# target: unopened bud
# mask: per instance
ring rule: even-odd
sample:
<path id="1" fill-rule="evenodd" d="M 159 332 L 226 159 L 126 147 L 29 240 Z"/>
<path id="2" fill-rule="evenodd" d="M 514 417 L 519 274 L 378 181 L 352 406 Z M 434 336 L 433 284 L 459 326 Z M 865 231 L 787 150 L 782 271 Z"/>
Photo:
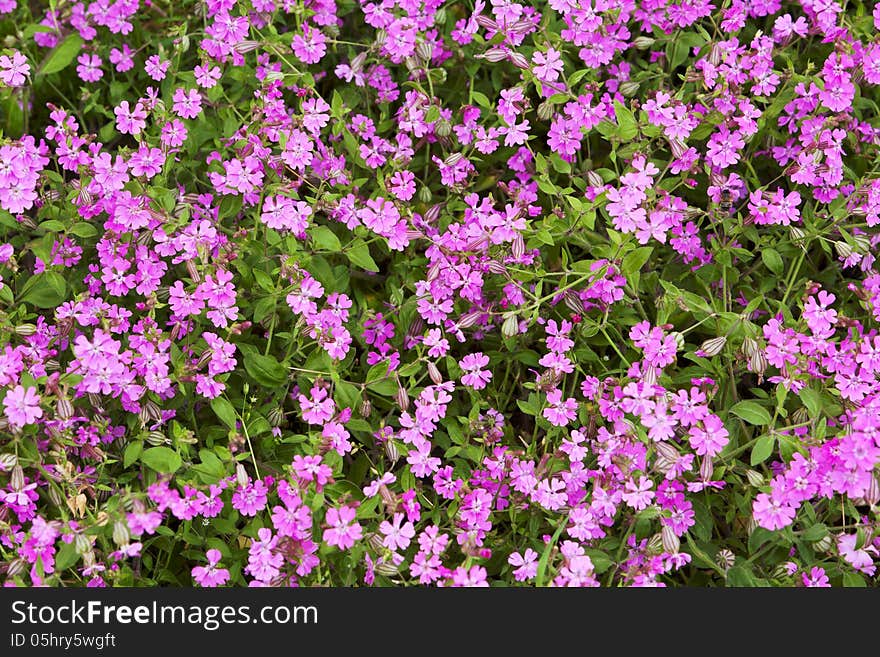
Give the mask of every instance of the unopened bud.
<path id="1" fill-rule="evenodd" d="M 252 40 L 243 40 L 237 42 L 232 46 L 233 50 L 239 54 L 245 54 L 251 52 L 255 50 L 260 46 L 259 42 Z"/>
<path id="2" fill-rule="evenodd" d="M 383 538 L 382 536 L 374 532 L 372 532 L 367 536 L 367 540 L 370 546 L 376 551 L 380 553 L 384 551 Z"/>
<path id="3" fill-rule="evenodd" d="M 509 339 L 518 334 L 519 330 L 519 323 L 517 315 L 514 313 L 507 313 L 501 328 L 502 337 Z"/>
<path id="4" fill-rule="evenodd" d="M 634 47 L 640 50 L 645 50 L 651 47 L 654 43 L 655 39 L 644 35 L 638 37 L 634 39 L 632 43 Z"/>
<path id="5" fill-rule="evenodd" d="M 481 14 L 476 17 L 475 21 L 478 25 L 489 30 L 498 31 L 499 27 L 495 20 L 492 19 L 487 16 Z"/>
<path id="6" fill-rule="evenodd" d="M 170 443 L 170 441 L 165 435 L 165 434 L 159 431 L 149 431 L 146 437 L 146 441 L 151 445 L 155 446 L 159 446 L 164 445 Z"/>
<path id="7" fill-rule="evenodd" d="M 758 352 L 759 346 L 756 340 L 748 336 L 743 339 L 742 348 L 743 353 L 746 357 L 751 358 L 754 354 Z"/>
<path id="8" fill-rule="evenodd" d="M 486 264 L 487 272 L 498 275 L 503 275 L 507 273 L 506 267 L 501 263 L 495 260 L 489 260 Z"/>
<path id="9" fill-rule="evenodd" d="M 434 48 L 433 44 L 426 41 L 420 41 L 416 46 L 416 53 L 423 61 L 428 62 L 432 57 Z"/>
<path id="10" fill-rule="evenodd" d="M 84 534 L 77 534 L 74 541 L 75 547 L 78 554 L 84 554 L 90 551 L 92 546 L 89 537 Z"/>
<path id="11" fill-rule="evenodd" d="M 867 504 L 871 506 L 876 506 L 879 501 L 880 503 L 880 484 L 877 477 L 873 475 L 867 489 L 864 494 L 864 498 Z"/>
<path id="12" fill-rule="evenodd" d="M 451 133 L 451 125 L 449 121 L 442 117 L 436 121 L 434 125 L 434 132 L 437 136 L 442 137 L 448 137 Z"/>
<path id="13" fill-rule="evenodd" d="M 727 342 L 727 338 L 724 336 L 709 339 L 703 342 L 699 350 L 706 356 L 709 357 L 714 356 L 720 353 Z"/>
<path id="14" fill-rule="evenodd" d="M 360 405 L 359 412 L 361 416 L 365 418 L 369 417 L 372 411 L 372 405 L 370 399 L 364 396 Z"/>
<path id="15" fill-rule="evenodd" d="M 476 57 L 485 59 L 490 62 L 495 63 L 502 61 L 507 58 L 507 54 L 505 50 L 500 48 L 491 48 L 485 52 L 482 56 L 479 55 Z"/>
<path id="16" fill-rule="evenodd" d="M 428 361 L 427 365 L 427 369 L 429 376 L 431 380 L 435 385 L 439 385 L 443 382 L 443 378 L 441 373 L 436 365 L 433 361 Z"/>
<path id="17" fill-rule="evenodd" d="M 556 113 L 555 105 L 548 101 L 544 101 L 538 105 L 537 111 L 537 115 L 540 120 L 546 121 L 550 120 Z"/>
<path id="18" fill-rule="evenodd" d="M 75 410 L 70 400 L 65 396 L 61 396 L 56 401 L 55 410 L 56 416 L 63 421 L 69 420 L 74 414 Z"/>
<path id="19" fill-rule="evenodd" d="M 601 176 L 595 170 L 591 170 L 587 172 L 586 177 L 587 181 L 591 187 L 600 187 L 604 186 L 604 182 Z"/>
<path id="20" fill-rule="evenodd" d="M 392 440 L 390 439 L 385 442 L 385 451 L 387 458 L 391 461 L 392 465 L 396 463 L 399 460 L 400 456 L 399 450 L 397 444 Z"/>
<path id="21" fill-rule="evenodd" d="M 130 538 L 130 531 L 126 523 L 118 520 L 114 525 L 112 536 L 115 543 L 121 547 L 129 544 Z"/>
<path id="22" fill-rule="evenodd" d="M 25 323 L 16 326 L 14 330 L 17 335 L 25 337 L 30 336 L 35 334 L 37 329 L 35 325 L 29 323 Z"/>
<path id="23" fill-rule="evenodd" d="M 47 493 L 49 498 L 51 502 L 54 506 L 59 507 L 63 504 L 63 500 L 59 491 L 57 487 L 51 485 L 47 487 Z"/>
<path id="24" fill-rule="evenodd" d="M 381 575 L 387 576 L 396 575 L 399 571 L 399 566 L 391 562 L 387 562 L 383 559 L 378 562 L 374 568 L 375 572 Z"/>
<path id="25" fill-rule="evenodd" d="M 367 57 L 367 52 L 363 51 L 354 58 L 351 62 L 350 67 L 354 73 L 358 73 L 362 70 Z"/>
<path id="26" fill-rule="evenodd" d="M 649 554 L 658 554 L 663 551 L 664 547 L 663 542 L 663 538 L 661 533 L 656 533 L 649 538 L 646 548 Z"/>
<path id="27" fill-rule="evenodd" d="M 455 324 L 461 329 L 468 328 L 474 326 L 484 314 L 483 310 L 478 310 L 466 314 Z"/>
<path id="28" fill-rule="evenodd" d="M 525 70 L 529 68 L 529 63 L 527 58 L 523 54 L 516 52 L 512 51 L 508 53 L 508 58 L 511 63 L 517 67 L 521 69 Z"/>
<path id="29" fill-rule="evenodd" d="M 847 259 L 852 255 L 853 251 L 852 247 L 845 241 L 840 240 L 835 242 L 835 249 L 838 255 L 842 259 Z"/>
<path id="30" fill-rule="evenodd" d="M 733 552 L 728 549 L 722 549 L 717 553 L 715 561 L 718 566 L 725 572 L 735 564 L 735 556 Z"/>
<path id="31" fill-rule="evenodd" d="M 832 537 L 827 534 L 823 538 L 813 543 L 812 542 L 812 547 L 815 551 L 820 552 L 828 552 L 833 547 L 834 543 Z"/>
<path id="32" fill-rule="evenodd" d="M 621 84 L 619 89 L 622 95 L 627 98 L 632 97 L 638 92 L 640 86 L 638 82 L 634 81 L 626 81 Z"/>
<path id="33" fill-rule="evenodd" d="M 27 561 L 22 558 L 16 558 L 9 562 L 6 573 L 8 577 L 15 577 L 24 573 L 27 569 Z"/>
<path id="34" fill-rule="evenodd" d="M 16 464 L 12 470 L 10 478 L 10 486 L 14 492 L 19 492 L 23 490 L 25 485 L 25 482 L 23 470 L 20 464 Z"/>
<path id="35" fill-rule="evenodd" d="M 764 476 L 760 473 L 752 469 L 748 469 L 746 473 L 746 477 L 750 485 L 756 488 L 764 486 L 766 482 Z"/>
<path id="36" fill-rule="evenodd" d="M 284 421 L 284 414 L 282 406 L 275 406 L 268 412 L 267 419 L 271 427 L 278 427 L 282 425 Z"/>
<path id="37" fill-rule="evenodd" d="M 244 467 L 241 463 L 236 463 L 236 481 L 239 487 L 245 487 L 249 483 L 250 479 Z"/>
<path id="38" fill-rule="evenodd" d="M 662 540 L 662 544 L 665 551 L 672 554 L 678 553 L 680 546 L 680 540 L 673 530 L 671 526 L 665 525 L 661 529 Z"/>
<path id="39" fill-rule="evenodd" d="M 511 252 L 513 256 L 516 260 L 520 260 L 525 252 L 525 245 L 523 237 L 520 233 L 516 233 L 513 240 L 511 248 Z"/>
<path id="40" fill-rule="evenodd" d="M 398 387 L 395 399 L 401 411 L 405 412 L 408 408 L 410 403 L 409 396 L 405 388 L 398 382 Z"/>
<path id="41" fill-rule="evenodd" d="M 18 460 L 16 455 L 12 453 L 5 453 L 0 455 L 0 471 L 5 471 L 10 469 L 16 466 Z"/>
<path id="42" fill-rule="evenodd" d="M 420 201 L 424 203 L 429 203 L 432 198 L 432 194 L 430 190 L 427 186 L 423 186 L 419 189 L 418 196 Z"/>
<path id="43" fill-rule="evenodd" d="M 669 334 L 675 339 L 676 346 L 677 352 L 683 349 L 685 344 L 685 340 L 684 335 L 680 332 L 676 331 Z"/>
<path id="44" fill-rule="evenodd" d="M 712 477 L 714 470 L 714 464 L 712 456 L 705 455 L 702 459 L 700 467 L 700 476 L 703 481 L 710 481 Z"/>

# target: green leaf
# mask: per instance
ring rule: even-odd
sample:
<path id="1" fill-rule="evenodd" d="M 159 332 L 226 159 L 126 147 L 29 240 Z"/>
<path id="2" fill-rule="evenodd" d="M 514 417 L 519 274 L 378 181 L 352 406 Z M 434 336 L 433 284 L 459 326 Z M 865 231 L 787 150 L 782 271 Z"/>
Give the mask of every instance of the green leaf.
<path id="1" fill-rule="evenodd" d="M 40 308 L 52 308 L 58 306 L 66 298 L 66 282 L 63 276 L 55 272 L 48 271 L 32 277 L 25 283 L 19 301 L 29 303 Z"/>
<path id="2" fill-rule="evenodd" d="M 92 224 L 85 222 L 79 222 L 70 227 L 69 232 L 74 235 L 81 238 L 87 238 L 95 236 L 98 232 L 98 229 Z"/>
<path id="3" fill-rule="evenodd" d="M 614 101 L 615 116 L 617 120 L 618 132 L 619 138 L 623 141 L 628 141 L 633 139 L 638 133 L 638 128 L 636 119 L 632 111 L 627 108 L 619 101 Z"/>
<path id="4" fill-rule="evenodd" d="M 803 540 L 810 542 L 815 542 L 820 540 L 828 534 L 828 527 L 823 523 L 817 523 L 812 526 L 803 532 L 802 536 Z"/>
<path id="5" fill-rule="evenodd" d="M 244 366 L 248 374 L 258 383 L 267 387 L 277 387 L 283 385 L 287 379 L 287 368 L 276 360 L 273 356 L 260 354 L 256 352 L 249 352 L 244 355 Z"/>
<path id="6" fill-rule="evenodd" d="M 338 238 L 329 227 L 319 225 L 314 227 L 308 232 L 316 244 L 321 248 L 335 253 L 341 251 L 341 244 Z"/>
<path id="7" fill-rule="evenodd" d="M 812 418 L 818 418 L 822 411 L 822 404 L 821 393 L 818 392 L 810 388 L 804 388 L 798 393 L 802 402 L 809 412 Z"/>
<path id="8" fill-rule="evenodd" d="M 80 51 L 83 44 L 83 39 L 75 32 L 70 34 L 49 53 L 44 60 L 36 75 L 46 75 L 60 71 L 67 67 L 74 59 Z"/>
<path id="9" fill-rule="evenodd" d="M 757 402 L 748 400 L 740 402 L 731 408 L 730 412 L 751 424 L 760 426 L 770 424 L 771 420 L 771 416 L 767 409 L 766 409 Z"/>
<path id="10" fill-rule="evenodd" d="M 378 272 L 379 268 L 371 256 L 368 245 L 360 239 L 356 239 L 348 246 L 345 252 L 350 262 L 359 267 L 368 271 Z"/>
<path id="11" fill-rule="evenodd" d="M 640 271 L 647 261 L 653 251 L 653 247 L 646 246 L 637 248 L 626 255 L 622 262 L 621 269 L 624 276 L 630 283 L 634 291 L 638 292 L 640 276 Z"/>
<path id="12" fill-rule="evenodd" d="M 226 399 L 222 397 L 217 397 L 211 400 L 210 405 L 213 411 L 228 429 L 233 430 L 236 428 L 236 413 L 231 403 Z"/>
<path id="13" fill-rule="evenodd" d="M 143 450 L 144 443 L 140 440 L 135 440 L 126 445 L 123 455 L 123 467 L 127 468 L 137 461 Z"/>
<path id="14" fill-rule="evenodd" d="M 173 450 L 167 447 L 161 446 L 150 448 L 144 451 L 141 457 L 141 461 L 147 466 L 156 471 L 162 473 L 172 473 L 179 469 L 182 463 L 180 456 Z"/>
<path id="15" fill-rule="evenodd" d="M 772 454 L 775 444 L 775 436 L 771 434 L 760 436 L 751 452 L 750 465 L 755 466 L 764 462 Z"/>
<path id="16" fill-rule="evenodd" d="M 744 566 L 733 566 L 727 571 L 726 580 L 727 587 L 756 587 L 758 584 L 752 572 Z"/>
<path id="17" fill-rule="evenodd" d="M 764 248 L 761 253 L 761 257 L 764 264 L 771 272 L 778 275 L 783 272 L 784 266 L 782 258 L 776 250 L 771 248 Z"/>

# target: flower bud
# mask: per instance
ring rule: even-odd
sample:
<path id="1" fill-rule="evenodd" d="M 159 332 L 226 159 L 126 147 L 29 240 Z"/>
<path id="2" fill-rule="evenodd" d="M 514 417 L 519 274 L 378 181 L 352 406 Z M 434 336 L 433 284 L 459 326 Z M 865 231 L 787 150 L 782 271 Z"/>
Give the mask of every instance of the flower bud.
<path id="1" fill-rule="evenodd" d="M 640 86 L 638 82 L 634 81 L 625 81 L 620 86 L 620 91 L 623 96 L 628 98 L 633 96 L 637 93 Z"/>
<path id="2" fill-rule="evenodd" d="M 746 477 L 750 485 L 756 488 L 760 488 L 766 484 L 764 476 L 760 473 L 752 469 L 748 469 L 746 473 Z"/>
<path id="3" fill-rule="evenodd" d="M 495 260 L 490 260 L 486 262 L 486 267 L 488 272 L 494 274 L 499 275 L 503 275 L 507 273 L 506 267 L 501 263 Z"/>
<path id="4" fill-rule="evenodd" d="M 239 54 L 245 54 L 253 51 L 260 47 L 259 42 L 252 40 L 243 40 L 235 43 L 232 47 L 235 52 Z"/>
<path id="5" fill-rule="evenodd" d="M 12 453 L 5 453 L 0 455 L 0 471 L 8 470 L 16 466 L 18 460 L 16 455 Z"/>
<path id="6" fill-rule="evenodd" d="M 715 356 L 721 352 L 727 341 L 726 335 L 710 339 L 703 342 L 699 350 L 707 357 Z"/>
<path id="7" fill-rule="evenodd" d="M 873 476 L 864 495 L 864 498 L 867 504 L 871 506 L 876 506 L 879 501 L 880 503 L 880 484 L 877 477 Z"/>
<path id="8" fill-rule="evenodd" d="M 427 361 L 427 369 L 429 376 L 431 380 L 435 385 L 439 385 L 443 383 L 443 379 L 442 375 L 437 366 L 433 361 Z"/>
<path id="9" fill-rule="evenodd" d="M 676 350 L 679 351 L 683 349 L 685 344 L 685 340 L 684 335 L 680 332 L 676 331 L 669 334 L 673 336 L 676 343 Z"/>
<path id="10" fill-rule="evenodd" d="M 632 44 L 639 50 L 645 50 L 651 47 L 654 43 L 655 39 L 644 35 L 638 37 L 633 40 Z"/>
<path id="11" fill-rule="evenodd" d="M 727 549 L 722 549 L 717 554 L 715 560 L 717 565 L 725 572 L 735 564 L 735 556 L 733 552 Z"/>
<path id="12" fill-rule="evenodd" d="M 397 574 L 399 571 L 399 566 L 391 562 L 385 562 L 383 558 L 376 564 L 374 569 L 376 573 L 381 574 L 379 575 L 389 576 Z"/>
<path id="13" fill-rule="evenodd" d="M 92 546 L 91 541 L 87 535 L 83 534 L 76 534 L 74 542 L 77 553 L 81 555 L 86 553 L 90 551 Z"/>
<path id="14" fill-rule="evenodd" d="M 523 54 L 516 52 L 512 51 L 508 53 L 508 58 L 511 63 L 517 67 L 521 69 L 525 70 L 529 68 L 529 63 L 527 58 Z"/>
<path id="15" fill-rule="evenodd" d="M 478 25 L 489 30 L 498 31 L 499 27 L 495 20 L 485 15 L 481 14 L 476 17 L 475 21 Z"/>
<path id="16" fill-rule="evenodd" d="M 449 121 L 442 117 L 436 121 L 434 125 L 434 133 L 439 137 L 448 137 L 451 133 L 451 125 Z"/>
<path id="17" fill-rule="evenodd" d="M 369 417 L 372 411 L 372 407 L 370 399 L 368 397 L 364 397 L 360 405 L 359 412 L 361 416 L 365 418 Z"/>
<path id="18" fill-rule="evenodd" d="M 763 375 L 767 368 L 768 362 L 763 351 L 759 349 L 749 360 L 749 369 L 757 374 L 759 378 L 759 382 L 763 380 Z"/>
<path id="19" fill-rule="evenodd" d="M 410 401 L 408 394 L 405 388 L 398 382 L 398 387 L 395 399 L 401 411 L 404 412 L 408 410 Z"/>
<path id="20" fill-rule="evenodd" d="M 387 458 L 391 461 L 392 465 L 396 463 L 399 460 L 400 456 L 399 450 L 397 445 L 394 440 L 388 439 L 385 443 L 384 447 Z"/>
<path id="21" fill-rule="evenodd" d="M 10 486 L 14 492 L 19 492 L 23 490 L 25 485 L 23 470 L 20 464 L 16 464 L 12 470 L 10 478 Z"/>
<path id="22" fill-rule="evenodd" d="M 523 237 L 520 233 L 516 233 L 513 240 L 511 250 L 513 257 L 517 260 L 521 259 L 525 252 L 525 245 Z"/>
<path id="23" fill-rule="evenodd" d="M 236 482 L 240 487 L 244 487 L 249 483 L 250 479 L 242 463 L 236 463 Z"/>
<path id="24" fill-rule="evenodd" d="M 742 349 L 743 353 L 746 357 L 750 358 L 759 350 L 759 346 L 756 340 L 748 336 L 744 338 L 742 345 Z"/>
<path id="25" fill-rule="evenodd" d="M 59 492 L 57 487 L 51 485 L 47 487 L 47 493 L 49 498 L 51 502 L 54 506 L 59 507 L 63 504 L 63 500 Z"/>
<path id="26" fill-rule="evenodd" d="M 126 523 L 118 521 L 114 523 L 112 536 L 115 543 L 121 547 L 129 544 L 130 540 L 130 531 Z"/>
<path id="27" fill-rule="evenodd" d="M 705 455 L 702 459 L 700 467 L 700 476 L 703 481 L 710 481 L 712 477 L 714 470 L 714 464 L 712 456 Z"/>
<path id="28" fill-rule="evenodd" d="M 455 323 L 461 329 L 473 327 L 485 313 L 481 310 L 477 310 L 464 315 Z"/>
<path id="29" fill-rule="evenodd" d="M 268 414 L 267 419 L 271 427 L 278 427 L 282 425 L 284 421 L 284 414 L 282 406 L 275 406 L 270 410 Z"/>
<path id="30" fill-rule="evenodd" d="M 433 44 L 423 40 L 419 42 L 416 46 L 416 53 L 420 59 L 421 59 L 425 62 L 429 62 L 432 57 L 434 48 Z"/>
<path id="31" fill-rule="evenodd" d="M 424 203 L 429 203 L 432 198 L 432 193 L 428 187 L 423 185 L 419 190 L 418 195 L 420 201 Z"/>
<path id="32" fill-rule="evenodd" d="M 69 420 L 74 414 L 75 410 L 70 400 L 65 396 L 60 396 L 56 401 L 55 410 L 56 416 L 63 421 Z"/>
<path id="33" fill-rule="evenodd" d="M 544 101 L 538 105 L 537 111 L 537 115 L 540 120 L 546 121 L 550 120 L 556 113 L 555 105 L 548 101 Z"/>
<path id="34" fill-rule="evenodd" d="M 852 247 L 846 242 L 842 240 L 834 242 L 836 252 L 841 259 L 847 259 L 852 255 L 853 251 Z"/>
<path id="35" fill-rule="evenodd" d="M 7 577 L 15 577 L 22 574 L 27 571 L 27 561 L 22 558 L 17 558 L 9 562 L 7 569 Z"/>
<path id="36" fill-rule="evenodd" d="M 507 54 L 505 50 L 500 48 L 491 48 L 481 55 L 477 55 L 478 58 L 483 58 L 490 62 L 495 63 L 502 61 L 507 58 Z"/>
<path id="37" fill-rule="evenodd" d="M 827 552 L 833 548 L 834 542 L 830 534 L 826 534 L 823 538 L 813 543 L 811 547 L 818 552 Z"/>
<path id="38" fill-rule="evenodd" d="M 350 67 L 354 73 L 358 73 L 362 70 L 367 57 L 367 52 L 363 51 L 356 56 L 350 63 Z"/>
<path id="39" fill-rule="evenodd" d="M 600 175 L 595 170 L 589 170 L 586 174 L 587 181 L 591 187 L 604 187 L 604 181 Z"/>
<path id="40" fill-rule="evenodd" d="M 17 325 L 14 330 L 17 335 L 24 337 L 31 336 L 36 333 L 36 326 L 29 323 L 24 323 L 26 324 Z"/>
<path id="41" fill-rule="evenodd" d="M 374 532 L 372 532 L 367 535 L 367 542 L 375 551 L 380 553 L 384 551 L 383 538 L 382 536 Z"/>
<path id="42" fill-rule="evenodd" d="M 656 533 L 649 538 L 646 548 L 649 554 L 658 554 L 664 550 L 663 542 L 663 538 L 661 533 Z"/>
<path id="43" fill-rule="evenodd" d="M 147 435 L 145 440 L 151 445 L 155 446 L 159 446 L 167 444 L 170 444 L 170 440 L 166 437 L 164 433 L 160 431 L 150 431 Z"/>
<path id="44" fill-rule="evenodd" d="M 519 330 L 518 316 L 514 313 L 506 313 L 505 318 L 502 324 L 501 331 L 503 337 L 509 339 L 517 335 Z"/>
<path id="45" fill-rule="evenodd" d="M 673 530 L 671 526 L 665 525 L 661 529 L 662 544 L 665 551 L 672 554 L 675 554 L 679 552 L 680 544 L 680 540 Z"/>

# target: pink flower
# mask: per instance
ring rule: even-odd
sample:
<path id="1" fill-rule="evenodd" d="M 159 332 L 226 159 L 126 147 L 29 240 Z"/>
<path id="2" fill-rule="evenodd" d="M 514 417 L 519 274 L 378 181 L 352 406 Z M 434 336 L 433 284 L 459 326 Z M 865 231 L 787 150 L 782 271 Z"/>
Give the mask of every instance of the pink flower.
<path id="1" fill-rule="evenodd" d="M 526 581 L 533 578 L 537 575 L 538 563 L 538 553 L 528 547 L 522 555 L 518 552 L 514 552 L 509 555 L 508 560 L 509 564 L 516 567 L 514 571 L 514 577 L 518 582 Z"/>
<path id="2" fill-rule="evenodd" d="M 216 587 L 224 584 L 230 579 L 230 572 L 226 569 L 217 567 L 221 559 L 221 553 L 216 549 L 209 549 L 206 554 L 208 562 L 208 566 L 197 566 L 192 569 L 192 576 L 199 585 L 205 587 Z"/>
<path id="3" fill-rule="evenodd" d="M 327 512 L 325 520 L 329 526 L 323 533 L 323 541 L 332 546 L 336 546 L 341 550 L 345 550 L 353 546 L 357 540 L 362 539 L 362 527 L 356 520 L 356 510 L 348 505 L 337 508 L 331 507 Z"/>
<path id="4" fill-rule="evenodd" d="M 461 382 L 465 385 L 471 387 L 475 390 L 479 390 L 485 388 L 487 383 L 492 379 L 492 374 L 490 371 L 481 369 L 489 364 L 489 357 L 480 352 L 475 352 L 464 357 L 459 363 L 459 365 L 465 373 L 461 378 Z"/>
<path id="5" fill-rule="evenodd" d="M 415 530 L 412 522 L 407 522 L 401 525 L 404 517 L 404 513 L 395 513 L 393 519 L 393 524 L 386 520 L 381 523 L 378 530 L 386 537 L 383 540 L 383 545 L 391 550 L 405 550 L 409 545 L 412 539 L 415 535 Z"/>
<path id="6" fill-rule="evenodd" d="M 102 61 L 100 57 L 96 55 L 91 55 L 84 53 L 77 57 L 78 65 L 76 70 L 79 76 L 83 81 L 90 82 L 94 82 L 103 77 L 103 72 L 101 68 Z"/>
<path id="7" fill-rule="evenodd" d="M 10 56 L 4 55 L 0 56 L 0 81 L 11 87 L 15 87 L 22 86 L 30 72 L 30 67 L 26 57 L 16 50 Z"/>
<path id="8" fill-rule="evenodd" d="M 562 427 L 575 420 L 577 416 L 577 401 L 573 398 L 568 398 L 562 401 L 562 391 L 558 389 L 554 389 L 547 393 L 547 402 L 548 406 L 543 410 L 543 417 L 555 426 Z"/>
<path id="9" fill-rule="evenodd" d="M 297 34 L 294 37 L 291 45 L 294 53 L 298 59 L 307 64 L 315 64 L 326 54 L 326 38 L 322 32 L 313 28 L 306 24 L 303 28 L 303 35 Z"/>
<path id="10" fill-rule="evenodd" d="M 756 498 L 753 504 L 753 512 L 756 522 L 762 527 L 771 531 L 785 527 L 791 524 L 796 514 L 796 509 L 788 505 L 779 502 L 769 495 L 765 493 L 760 493 Z"/>
<path id="11" fill-rule="evenodd" d="M 20 428 L 33 423 L 43 415 L 43 411 L 40 407 L 40 397 L 34 387 L 24 388 L 21 384 L 8 391 L 3 401 L 6 416 L 9 422 L 13 427 Z"/>
<path id="12" fill-rule="evenodd" d="M 201 103 L 202 101 L 201 94 L 195 89 L 186 90 L 182 88 L 177 88 L 174 93 L 173 98 L 173 110 L 179 116 L 183 118 L 190 119 L 196 118 L 201 112 Z"/>
<path id="13" fill-rule="evenodd" d="M 117 129 L 120 133 L 125 134 L 138 135 L 146 125 L 147 112 L 139 101 L 132 110 L 128 101 L 122 101 L 114 110 L 116 117 L 116 123 Z"/>

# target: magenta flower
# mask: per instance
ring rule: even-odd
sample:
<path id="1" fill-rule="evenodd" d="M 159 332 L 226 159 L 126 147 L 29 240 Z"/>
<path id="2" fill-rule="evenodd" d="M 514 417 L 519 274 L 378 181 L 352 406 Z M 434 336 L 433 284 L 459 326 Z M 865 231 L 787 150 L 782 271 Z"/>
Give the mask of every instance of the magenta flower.
<path id="1" fill-rule="evenodd" d="M 565 426 L 576 419 L 577 415 L 577 401 L 573 398 L 562 399 L 562 391 L 558 389 L 554 389 L 547 393 L 546 401 L 548 405 L 544 409 L 542 414 L 552 425 L 561 427 Z"/>
<path id="2" fill-rule="evenodd" d="M 341 550 L 346 550 L 352 547 L 362 536 L 362 527 L 356 520 L 356 510 L 349 506 L 342 506 L 329 508 L 324 521 L 329 527 L 323 531 L 323 539 L 328 545 L 337 547 Z"/>
<path id="3" fill-rule="evenodd" d="M 0 81 L 11 87 L 17 87 L 22 86 L 25 82 L 27 77 L 30 73 L 30 67 L 28 63 L 27 58 L 18 51 L 14 50 L 11 55 L 0 55 Z"/>
<path id="4" fill-rule="evenodd" d="M 459 365 L 465 373 L 461 378 L 461 382 L 465 385 L 471 387 L 475 390 L 479 390 L 485 388 L 487 383 L 492 379 L 492 372 L 481 369 L 489 364 L 489 357 L 480 352 L 476 352 L 466 355 L 459 363 Z"/>
<path id="5" fill-rule="evenodd" d="M 209 549 L 206 553 L 208 564 L 207 566 L 197 566 L 192 569 L 192 576 L 199 585 L 203 587 L 214 587 L 221 586 L 229 580 L 230 574 L 227 569 L 217 567 L 222 557 L 221 553 L 216 549 Z"/>
<path id="6" fill-rule="evenodd" d="M 40 398 L 35 387 L 25 388 L 21 385 L 17 385 L 5 395 L 3 402 L 6 417 L 12 427 L 20 428 L 33 423 L 43 415 L 43 411 L 40 407 Z"/>
<path id="7" fill-rule="evenodd" d="M 390 523 L 386 520 L 381 523 L 378 530 L 385 536 L 383 540 L 383 545 L 391 550 L 405 550 L 409 545 L 412 539 L 415 535 L 415 530 L 412 522 L 408 522 L 401 524 L 405 515 L 401 513 L 395 513 L 393 519 L 393 523 Z"/>

